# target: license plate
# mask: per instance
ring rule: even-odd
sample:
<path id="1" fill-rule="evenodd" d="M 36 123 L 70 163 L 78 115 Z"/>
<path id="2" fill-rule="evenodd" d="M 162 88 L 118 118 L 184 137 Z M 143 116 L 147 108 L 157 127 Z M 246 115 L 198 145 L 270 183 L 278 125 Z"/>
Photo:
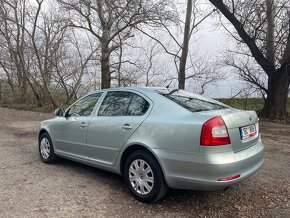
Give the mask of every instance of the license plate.
<path id="1" fill-rule="evenodd" d="M 240 133 L 242 141 L 244 139 L 245 139 L 255 136 L 257 133 L 255 125 L 248 125 L 250 126 L 240 127 Z"/>

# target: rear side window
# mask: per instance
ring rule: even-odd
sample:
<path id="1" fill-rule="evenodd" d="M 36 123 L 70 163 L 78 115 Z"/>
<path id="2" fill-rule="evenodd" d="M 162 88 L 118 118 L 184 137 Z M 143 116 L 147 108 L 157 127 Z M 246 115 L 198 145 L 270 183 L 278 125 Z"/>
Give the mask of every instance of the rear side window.
<path id="1" fill-rule="evenodd" d="M 146 113 L 149 107 L 149 104 L 145 99 L 138 95 L 134 94 L 133 95 L 132 100 L 129 106 L 128 111 L 128 115 L 131 116 L 137 116 L 142 115 Z"/>
<path id="2" fill-rule="evenodd" d="M 227 108 L 226 106 L 216 103 L 193 97 L 194 96 L 187 95 L 186 92 L 182 92 L 176 91 L 175 92 L 165 93 L 159 93 L 162 95 L 175 102 L 176 103 L 192 112 L 208 111 L 213 110 L 218 110 Z"/>
<path id="3" fill-rule="evenodd" d="M 112 92 L 108 92 L 100 108 L 98 115 L 101 116 L 138 116 L 142 115 L 146 113 L 149 107 L 149 104 L 145 99 L 138 95 L 134 93 L 121 91 L 110 91 Z"/>

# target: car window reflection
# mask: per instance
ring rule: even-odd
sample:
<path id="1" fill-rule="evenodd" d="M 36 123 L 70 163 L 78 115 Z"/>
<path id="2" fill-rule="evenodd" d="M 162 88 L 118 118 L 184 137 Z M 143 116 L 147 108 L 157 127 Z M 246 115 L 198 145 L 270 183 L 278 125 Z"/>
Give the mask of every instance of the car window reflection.
<path id="1" fill-rule="evenodd" d="M 102 93 L 94 93 L 83 98 L 76 103 L 69 109 L 68 116 L 90 116 L 94 108 L 94 107 L 99 99 L 101 97 Z"/>
<path id="2" fill-rule="evenodd" d="M 138 116 L 142 115 L 146 113 L 149 107 L 149 104 L 145 99 L 138 95 L 133 93 L 129 92 L 111 91 L 113 92 L 108 92 L 100 108 L 98 116 Z"/>

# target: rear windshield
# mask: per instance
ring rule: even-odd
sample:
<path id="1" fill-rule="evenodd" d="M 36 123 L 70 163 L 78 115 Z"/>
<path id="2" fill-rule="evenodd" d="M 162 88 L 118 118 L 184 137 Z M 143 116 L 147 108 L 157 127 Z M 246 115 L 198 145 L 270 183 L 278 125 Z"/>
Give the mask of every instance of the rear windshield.
<path id="1" fill-rule="evenodd" d="M 208 100 L 205 98 L 201 96 L 197 95 L 181 90 L 176 90 L 170 91 L 167 93 L 163 90 L 161 91 L 157 91 L 158 93 L 175 102 L 176 103 L 192 112 L 208 111 L 213 110 L 217 110 L 229 108 L 227 106 L 213 100 Z"/>

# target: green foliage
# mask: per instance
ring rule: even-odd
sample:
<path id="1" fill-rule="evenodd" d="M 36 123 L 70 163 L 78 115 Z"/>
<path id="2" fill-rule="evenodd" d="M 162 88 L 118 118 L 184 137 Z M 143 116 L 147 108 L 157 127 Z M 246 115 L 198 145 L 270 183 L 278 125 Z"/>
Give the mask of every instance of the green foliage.
<path id="1" fill-rule="evenodd" d="M 263 107 L 264 103 L 264 99 L 260 98 L 232 98 L 234 99 L 226 98 L 217 99 L 217 100 L 232 107 L 239 109 L 246 110 L 250 110 L 261 111 Z M 287 108 L 288 113 L 290 113 L 290 99 L 288 99 Z"/>

